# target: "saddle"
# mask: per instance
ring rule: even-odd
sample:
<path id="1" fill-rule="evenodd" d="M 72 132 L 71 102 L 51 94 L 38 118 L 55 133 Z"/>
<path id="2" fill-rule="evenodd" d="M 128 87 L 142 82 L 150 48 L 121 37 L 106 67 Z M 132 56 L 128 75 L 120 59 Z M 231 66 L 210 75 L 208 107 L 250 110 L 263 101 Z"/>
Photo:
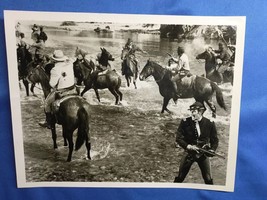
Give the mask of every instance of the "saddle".
<path id="1" fill-rule="evenodd" d="M 105 70 L 98 73 L 98 76 L 105 75 L 108 71 L 108 69 L 105 69 Z"/>
<path id="2" fill-rule="evenodd" d="M 194 82 L 196 78 L 196 75 L 193 75 L 189 76 L 185 76 L 182 78 L 181 78 L 180 82 L 184 89 L 192 88 Z"/>
<path id="3" fill-rule="evenodd" d="M 52 103 L 52 113 L 55 114 L 58 112 L 60 105 L 60 104 L 66 100 L 75 96 L 75 97 L 79 97 L 78 94 L 78 92 L 76 86 L 72 86 L 71 89 L 66 89 L 61 91 L 57 91 L 55 96 L 56 100 Z"/>

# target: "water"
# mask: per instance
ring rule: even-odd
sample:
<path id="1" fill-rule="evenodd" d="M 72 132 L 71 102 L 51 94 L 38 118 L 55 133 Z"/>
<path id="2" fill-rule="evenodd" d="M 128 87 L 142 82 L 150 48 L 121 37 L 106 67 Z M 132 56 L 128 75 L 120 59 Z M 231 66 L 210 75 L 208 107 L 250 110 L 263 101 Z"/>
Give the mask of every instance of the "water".
<path id="1" fill-rule="evenodd" d="M 154 60 L 163 66 L 167 64 L 169 57 L 167 53 L 171 54 L 175 57 L 177 57 L 177 47 L 182 45 L 185 49 L 185 51 L 189 58 L 191 72 L 197 75 L 201 75 L 205 73 L 204 68 L 204 61 L 195 60 L 198 53 L 202 53 L 207 45 L 211 46 L 216 49 L 217 47 L 217 41 L 213 40 L 207 41 L 202 38 L 198 38 L 193 40 L 185 40 L 179 43 L 177 40 L 161 39 L 159 34 L 134 33 L 129 31 L 121 31 L 115 30 L 108 33 L 98 33 L 94 31 L 92 27 L 87 30 L 76 30 L 72 31 L 55 28 L 46 28 L 45 30 L 48 36 L 48 41 L 46 42 L 46 46 L 52 53 L 54 49 L 61 49 L 69 57 L 75 59 L 74 55 L 76 47 L 82 48 L 88 52 L 87 58 L 95 61 L 97 54 L 101 52 L 100 47 L 104 47 L 112 54 L 116 61 L 110 62 L 113 69 L 116 69 L 118 73 L 120 73 L 121 65 L 121 58 L 120 60 L 121 51 L 128 38 L 132 38 L 136 45 L 148 53 L 143 55 L 140 51 L 136 54 L 140 64 L 141 68 L 145 65 L 148 59 Z M 131 106 L 143 109 L 147 109 L 147 108 L 160 110 L 162 105 L 162 97 L 159 95 L 158 88 L 152 77 L 145 82 L 137 82 L 138 91 L 131 91 L 133 87 L 127 88 L 125 80 L 123 76 L 122 81 L 122 92 L 126 93 L 122 105 L 126 106 Z M 193 100 L 179 100 L 180 104 L 188 106 Z M 178 116 L 184 116 L 184 111 L 179 108 Z M 113 96 L 108 95 L 107 98 L 113 104 Z M 227 86 L 223 86 L 228 94 L 231 89 Z M 27 31 L 26 37 L 30 35 L 30 30 Z M 226 101 L 229 101 L 231 97 L 229 94 Z M 93 91 L 90 91 L 90 96 L 94 95 Z M 224 115 L 228 115 L 229 113 L 220 112 Z M 178 110 L 174 106 L 173 110 Z M 170 106 L 172 106 L 172 102 L 170 102 Z M 147 87 L 152 89 L 146 89 Z M 135 97 L 133 99 L 131 95 Z"/>

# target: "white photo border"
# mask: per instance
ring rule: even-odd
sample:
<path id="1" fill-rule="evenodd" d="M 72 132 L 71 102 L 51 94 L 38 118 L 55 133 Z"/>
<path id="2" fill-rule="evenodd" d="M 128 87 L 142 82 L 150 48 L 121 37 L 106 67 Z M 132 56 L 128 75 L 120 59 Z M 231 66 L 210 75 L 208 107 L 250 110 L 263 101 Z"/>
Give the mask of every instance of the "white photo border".
<path id="1" fill-rule="evenodd" d="M 4 14 L 6 45 L 10 94 L 10 99 L 12 118 L 13 137 L 15 157 L 16 163 L 17 187 L 21 188 L 36 187 L 96 187 L 119 188 L 181 188 L 202 189 L 224 191 L 233 192 L 234 188 L 236 165 L 240 110 L 242 79 L 245 32 L 245 26 L 246 18 L 243 16 L 225 16 L 221 17 L 215 16 L 188 16 L 154 15 L 120 14 L 86 13 L 52 12 L 48 12 L 16 11 L 6 10 Z M 128 23 L 143 23 L 191 25 L 232 25 L 237 27 L 236 48 L 235 75 L 234 78 L 234 86 L 232 90 L 232 101 L 231 116 L 230 126 L 229 143 L 228 156 L 226 182 L 225 186 L 184 183 L 177 184 L 169 183 L 128 183 L 123 182 L 119 183 L 111 182 L 51 182 L 26 182 L 23 140 L 22 123 L 21 119 L 20 94 L 17 82 L 11 80 L 18 80 L 17 68 L 13 68 L 17 65 L 16 60 L 16 48 L 15 26 L 17 21 L 30 20 L 38 21 L 86 21 L 105 22 Z"/>

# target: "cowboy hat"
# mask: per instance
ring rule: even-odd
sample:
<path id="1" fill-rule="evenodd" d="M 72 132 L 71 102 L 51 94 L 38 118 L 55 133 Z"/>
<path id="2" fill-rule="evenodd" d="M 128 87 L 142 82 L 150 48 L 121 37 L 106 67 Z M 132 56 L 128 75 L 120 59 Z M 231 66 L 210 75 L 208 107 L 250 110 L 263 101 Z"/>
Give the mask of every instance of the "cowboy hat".
<path id="1" fill-rule="evenodd" d="M 64 61 L 68 59 L 68 57 L 64 55 L 64 53 L 60 50 L 55 50 L 52 56 L 51 57 L 53 60 L 58 61 Z"/>

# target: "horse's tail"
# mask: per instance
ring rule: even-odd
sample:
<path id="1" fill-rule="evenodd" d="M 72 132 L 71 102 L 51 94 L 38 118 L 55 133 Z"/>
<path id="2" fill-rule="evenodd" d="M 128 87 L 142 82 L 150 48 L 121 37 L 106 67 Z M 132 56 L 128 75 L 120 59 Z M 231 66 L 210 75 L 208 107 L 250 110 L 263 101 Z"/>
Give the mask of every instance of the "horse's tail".
<path id="1" fill-rule="evenodd" d="M 85 141 L 88 140 L 89 124 L 89 116 L 87 112 L 84 107 L 83 107 L 78 110 L 78 120 L 79 122 L 77 136 L 75 147 L 75 151 L 79 150 Z"/>
<path id="2" fill-rule="evenodd" d="M 226 106 L 224 101 L 223 94 L 221 90 L 214 82 L 210 81 L 211 86 L 214 91 L 215 89 L 216 95 L 216 99 L 220 107 L 221 107 L 225 110 L 226 110 Z"/>

